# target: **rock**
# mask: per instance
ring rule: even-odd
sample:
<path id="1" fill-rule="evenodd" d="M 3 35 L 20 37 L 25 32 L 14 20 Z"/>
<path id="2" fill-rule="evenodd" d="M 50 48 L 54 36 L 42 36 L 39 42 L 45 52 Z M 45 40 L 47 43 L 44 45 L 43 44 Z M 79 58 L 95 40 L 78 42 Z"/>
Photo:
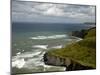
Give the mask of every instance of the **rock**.
<path id="1" fill-rule="evenodd" d="M 59 58 L 56 56 L 48 55 L 48 53 L 45 53 L 44 56 L 44 63 L 49 65 L 60 66 L 68 66 L 72 63 L 71 62 L 69 58 L 63 59 L 65 58 Z"/>
<path id="2" fill-rule="evenodd" d="M 83 29 L 79 31 L 72 31 L 71 35 L 74 36 L 81 38 L 83 38 L 89 33 L 87 32 L 93 29 L 96 29 L 96 27 L 93 27 L 89 29 Z"/>
<path id="3" fill-rule="evenodd" d="M 72 35 L 78 37 L 82 38 L 84 39 L 80 41 L 68 46 L 68 47 L 63 48 L 65 49 L 61 49 L 57 51 L 58 50 L 53 50 L 49 51 L 44 54 L 44 63 L 48 65 L 57 66 L 61 66 L 66 67 L 66 71 L 80 70 L 84 70 L 95 69 L 96 67 L 96 62 L 95 64 L 96 60 L 95 58 L 96 54 L 95 56 L 96 49 L 96 45 L 95 47 L 96 43 L 96 39 L 95 41 L 96 33 L 96 28 L 94 27 L 86 30 L 76 31 L 72 32 Z M 82 54 L 82 56 L 79 55 Z"/>
<path id="4" fill-rule="evenodd" d="M 80 31 L 74 31 L 72 32 L 72 36 L 81 37 L 79 38 L 84 38 L 84 36 L 88 33 L 86 31 L 88 30 L 82 30 Z"/>
<path id="5" fill-rule="evenodd" d="M 84 66 L 75 61 L 68 58 L 63 58 L 50 55 L 47 54 L 49 53 L 45 53 L 44 56 L 44 63 L 47 65 L 57 66 L 61 66 L 66 67 L 66 71 L 80 70 L 84 70 L 93 69 L 92 67 Z"/>

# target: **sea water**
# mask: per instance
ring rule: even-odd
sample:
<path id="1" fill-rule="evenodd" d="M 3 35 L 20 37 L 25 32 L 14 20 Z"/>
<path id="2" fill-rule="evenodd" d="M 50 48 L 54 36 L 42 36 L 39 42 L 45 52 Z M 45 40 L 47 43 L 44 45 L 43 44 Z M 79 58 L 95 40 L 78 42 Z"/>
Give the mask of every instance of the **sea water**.
<path id="1" fill-rule="evenodd" d="M 49 23 L 18 23 L 14 22 L 13 24 L 12 22 L 12 51 L 11 49 L 12 53 L 12 73 L 29 73 L 42 72 L 65 71 L 65 67 L 55 66 L 45 65 L 43 61 L 43 57 L 44 53 L 48 51 L 48 50 L 61 48 L 67 45 L 68 43 L 69 45 L 72 41 L 76 41 L 81 39 L 70 35 L 69 36 L 70 32 L 78 30 L 85 29 L 89 28 L 89 26 L 84 24 L 65 24 Z"/>

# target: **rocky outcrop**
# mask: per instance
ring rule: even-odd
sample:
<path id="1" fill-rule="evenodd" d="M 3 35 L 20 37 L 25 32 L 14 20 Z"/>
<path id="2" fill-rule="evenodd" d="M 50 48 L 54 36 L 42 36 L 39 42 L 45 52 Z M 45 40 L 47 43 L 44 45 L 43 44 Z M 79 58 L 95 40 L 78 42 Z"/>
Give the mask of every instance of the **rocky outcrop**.
<path id="1" fill-rule="evenodd" d="M 58 66 L 62 66 L 66 67 L 66 71 L 81 70 L 95 69 L 96 67 L 96 61 L 95 57 L 96 59 L 95 54 L 96 50 L 95 46 L 96 42 L 95 38 L 96 36 L 96 28 L 94 27 L 92 28 L 91 28 L 87 30 L 76 31 L 72 32 L 73 37 L 74 36 L 83 38 L 84 39 L 80 41 L 75 43 L 68 46 L 63 49 L 57 50 L 51 50 L 45 53 L 44 56 L 44 63 L 48 65 Z"/>
<path id="2" fill-rule="evenodd" d="M 70 35 L 82 38 L 84 38 L 84 36 L 88 33 L 86 31 L 88 30 L 83 30 L 79 31 L 72 31 L 72 34 Z"/>
<path id="3" fill-rule="evenodd" d="M 59 58 L 56 56 L 48 55 L 48 53 L 45 53 L 44 56 L 44 60 L 45 64 L 57 66 L 66 66 L 64 65 L 68 66 L 72 63 L 71 62 L 69 58 L 63 59 L 64 58 Z"/>
<path id="4" fill-rule="evenodd" d="M 96 27 L 93 27 L 89 29 L 83 29 L 79 31 L 72 31 L 71 35 L 74 36 L 81 38 L 82 38 L 86 37 L 84 36 L 87 35 L 88 31 L 94 29 L 96 29 Z"/>
<path id="5" fill-rule="evenodd" d="M 73 60 L 69 58 L 63 58 L 51 55 L 50 55 L 47 53 L 45 53 L 44 56 L 44 63 L 48 65 L 58 66 L 62 66 L 66 67 L 66 71 L 80 70 L 84 70 L 93 69 L 93 68 L 88 66 L 84 66 Z"/>

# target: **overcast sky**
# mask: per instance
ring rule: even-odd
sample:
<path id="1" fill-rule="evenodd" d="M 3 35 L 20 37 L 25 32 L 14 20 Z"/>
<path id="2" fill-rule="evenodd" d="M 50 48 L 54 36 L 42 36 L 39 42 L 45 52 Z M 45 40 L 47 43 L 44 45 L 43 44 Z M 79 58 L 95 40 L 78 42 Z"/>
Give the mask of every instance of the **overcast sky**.
<path id="1" fill-rule="evenodd" d="M 12 0 L 12 21 L 15 22 L 43 22 L 44 24 L 44 22 L 48 23 L 46 22 L 55 23 L 74 23 L 89 22 L 95 22 L 95 6 L 80 5 L 76 5 L 62 4 L 46 3 L 42 3 L 30 1 L 20 1 Z"/>

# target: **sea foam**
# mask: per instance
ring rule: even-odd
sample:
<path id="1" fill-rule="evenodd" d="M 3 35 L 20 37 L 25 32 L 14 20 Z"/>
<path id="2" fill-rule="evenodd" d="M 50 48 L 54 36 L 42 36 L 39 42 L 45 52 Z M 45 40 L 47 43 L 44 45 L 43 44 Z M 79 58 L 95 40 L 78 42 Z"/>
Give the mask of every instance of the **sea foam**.
<path id="1" fill-rule="evenodd" d="M 47 39 L 56 39 L 65 38 L 67 36 L 64 34 L 60 35 L 56 35 L 46 36 L 42 36 L 30 37 L 30 39 L 38 39 L 42 40 Z"/>
<path id="2" fill-rule="evenodd" d="M 33 62 L 36 62 L 36 64 L 35 65 L 41 62 L 37 62 L 43 58 L 42 57 L 41 55 L 43 55 L 43 51 L 41 54 L 41 51 L 36 51 L 34 52 L 27 52 L 19 54 L 18 55 L 13 57 L 12 60 L 12 67 L 14 67 L 19 68 L 19 69 L 24 67 L 27 66 Z M 34 56 L 39 56 L 36 58 L 34 58 Z M 30 62 L 31 60 L 32 62 Z M 27 59 L 27 60 L 26 61 L 26 59 Z M 34 64 L 33 63 L 33 65 L 34 65 Z"/>
<path id="3" fill-rule="evenodd" d="M 12 67 L 16 67 L 20 69 L 21 68 L 23 67 L 25 63 L 24 59 L 20 59 L 18 60 L 17 60 L 13 62 L 12 63 Z"/>
<path id="4" fill-rule="evenodd" d="M 48 45 L 35 45 L 31 47 L 43 49 L 47 49 Z"/>

